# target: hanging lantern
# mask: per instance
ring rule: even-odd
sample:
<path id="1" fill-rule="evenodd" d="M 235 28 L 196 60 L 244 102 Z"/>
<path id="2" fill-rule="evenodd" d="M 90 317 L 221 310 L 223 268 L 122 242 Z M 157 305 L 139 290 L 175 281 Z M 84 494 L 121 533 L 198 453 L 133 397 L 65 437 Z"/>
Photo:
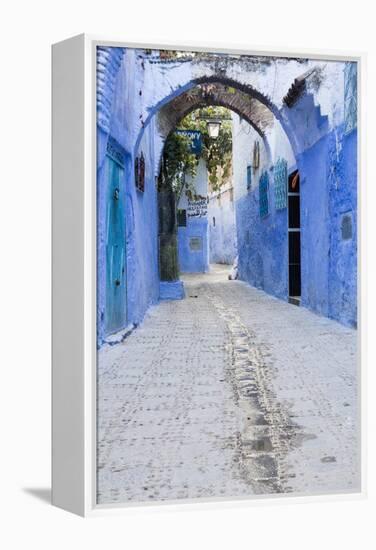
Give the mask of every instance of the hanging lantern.
<path id="1" fill-rule="evenodd" d="M 210 138 L 215 139 L 218 137 L 220 129 L 221 123 L 221 121 L 217 119 L 209 119 L 207 122 L 207 128 L 209 135 Z"/>

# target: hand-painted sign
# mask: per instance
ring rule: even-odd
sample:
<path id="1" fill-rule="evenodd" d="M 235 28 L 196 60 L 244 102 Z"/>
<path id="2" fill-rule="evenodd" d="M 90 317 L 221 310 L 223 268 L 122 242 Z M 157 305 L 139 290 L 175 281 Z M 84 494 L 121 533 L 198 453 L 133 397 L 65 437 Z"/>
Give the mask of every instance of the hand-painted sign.
<path id="1" fill-rule="evenodd" d="M 139 191 L 144 192 L 145 188 L 145 160 L 142 151 L 140 157 L 136 157 L 135 162 L 135 182 L 136 186 Z"/>
<path id="2" fill-rule="evenodd" d="M 201 199 L 192 200 L 188 200 L 188 217 L 193 218 L 199 218 L 204 217 L 207 215 L 208 205 L 207 207 L 208 202 L 208 198 L 199 198 Z"/>
<path id="3" fill-rule="evenodd" d="M 200 131 L 192 130 L 179 130 L 179 129 L 174 132 L 178 135 L 181 135 L 189 138 L 190 140 L 190 151 L 191 153 L 196 155 L 200 155 L 202 151 L 202 138 L 201 133 Z"/>

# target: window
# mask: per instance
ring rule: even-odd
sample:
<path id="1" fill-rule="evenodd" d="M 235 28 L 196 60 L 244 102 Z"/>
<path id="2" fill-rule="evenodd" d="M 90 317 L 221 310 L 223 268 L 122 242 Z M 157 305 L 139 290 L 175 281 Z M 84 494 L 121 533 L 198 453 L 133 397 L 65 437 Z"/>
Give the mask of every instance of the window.
<path id="1" fill-rule="evenodd" d="M 287 161 L 283 159 L 279 159 L 274 167 L 274 183 L 275 203 L 275 207 L 277 210 L 287 208 L 287 182 L 288 178 L 287 169 Z"/>
<path id="2" fill-rule="evenodd" d="M 178 209 L 177 212 L 177 223 L 179 227 L 186 227 L 187 225 L 187 219 L 186 210 L 184 209 Z"/>

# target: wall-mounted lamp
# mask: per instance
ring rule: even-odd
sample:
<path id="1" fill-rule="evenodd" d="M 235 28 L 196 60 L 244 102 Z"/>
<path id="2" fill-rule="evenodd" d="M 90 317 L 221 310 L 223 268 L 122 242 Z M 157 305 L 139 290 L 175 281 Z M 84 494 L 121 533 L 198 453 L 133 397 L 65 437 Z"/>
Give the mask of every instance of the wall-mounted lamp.
<path id="1" fill-rule="evenodd" d="M 221 123 L 221 121 L 217 119 L 209 119 L 207 122 L 207 128 L 209 135 L 210 138 L 215 139 L 218 137 L 220 129 Z"/>

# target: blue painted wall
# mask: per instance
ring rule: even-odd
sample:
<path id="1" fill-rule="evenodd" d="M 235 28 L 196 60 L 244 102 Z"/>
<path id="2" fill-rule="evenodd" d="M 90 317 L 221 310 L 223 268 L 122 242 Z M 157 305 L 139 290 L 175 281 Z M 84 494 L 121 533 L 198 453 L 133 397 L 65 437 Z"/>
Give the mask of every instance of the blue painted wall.
<path id="1" fill-rule="evenodd" d="M 193 179 L 189 176 L 187 178 L 187 186 L 190 191 L 195 193 L 195 197 L 190 200 L 185 191 L 183 192 L 179 200 L 178 209 L 186 209 L 186 227 L 178 227 L 178 259 L 180 272 L 186 273 L 205 272 L 209 271 L 209 239 L 207 209 L 208 176 L 205 162 L 201 157 L 197 167 L 197 172 Z M 192 250 L 190 243 L 190 239 L 197 237 L 201 239 L 202 246 L 201 250 Z"/>
<path id="2" fill-rule="evenodd" d="M 235 215 L 235 209 L 234 202 L 229 199 L 229 190 L 222 194 L 220 205 L 216 196 L 212 197 L 209 202 L 208 209 L 209 233 L 209 257 L 210 263 L 219 263 L 232 265 L 237 255 L 237 237 Z"/>
<path id="3" fill-rule="evenodd" d="M 357 131 L 353 130 L 350 134 L 344 136 L 337 169 L 340 177 L 336 180 L 333 171 L 330 172 L 329 185 L 329 209 L 332 227 L 329 266 L 329 316 L 339 320 L 343 323 L 353 326 L 357 326 L 357 197 Z M 344 239 L 341 227 L 344 216 L 350 216 L 352 223 L 352 237 Z M 333 141 L 331 149 L 333 152 Z"/>
<path id="4" fill-rule="evenodd" d="M 145 192 L 143 193 L 137 190 L 134 182 L 133 171 L 133 162 L 128 164 L 128 178 L 126 184 L 126 220 L 127 266 L 128 282 L 127 297 L 128 323 L 137 323 L 141 322 L 149 306 L 157 302 L 159 298 L 159 275 L 158 252 L 158 224 L 157 191 L 150 158 L 144 149 L 146 161 L 145 178 Z"/>
<path id="5" fill-rule="evenodd" d="M 304 97 L 291 109 L 283 106 L 282 112 L 292 133 L 295 151 L 303 151 L 292 162 L 290 145 L 275 120 L 267 137 L 270 141 L 268 151 L 261 150 L 261 167 L 270 170 L 269 215 L 260 219 L 258 178 L 253 182 L 250 191 L 244 191 L 246 168 L 252 161 L 252 131 L 244 142 L 244 148 L 234 161 L 234 165 L 241 163 L 239 181 L 234 177 L 236 224 L 239 259 L 239 278 L 282 299 L 288 299 L 288 254 L 287 209 L 275 210 L 272 165 L 280 155 L 287 160 L 290 170 L 295 162 L 301 175 L 302 303 L 305 307 L 351 326 L 356 324 L 357 225 L 356 169 L 357 131 L 345 135 L 339 123 L 342 119 L 341 105 L 343 90 L 339 84 L 343 75 L 342 64 L 324 65 L 330 79 L 318 98 L 328 116 L 322 114 L 312 93 Z M 145 68 L 137 56 L 137 50 L 117 48 L 101 48 L 98 57 L 98 112 L 97 243 L 98 265 L 97 273 L 98 341 L 102 342 L 105 336 L 106 260 L 106 199 L 109 184 L 106 166 L 106 145 L 110 134 L 125 150 L 125 164 L 121 183 L 125 196 L 126 265 L 127 285 L 126 324 L 140 323 L 150 305 L 157 302 L 160 297 L 158 258 L 158 223 L 157 192 L 155 183 L 156 155 L 161 139 L 154 118 L 145 126 L 145 116 L 151 116 L 150 105 L 143 103 L 148 91 L 152 94 L 166 83 L 164 68 L 160 72 L 155 65 L 151 65 L 152 77 L 146 80 Z M 209 268 L 209 231 L 207 216 L 200 218 L 188 218 L 188 227 L 178 229 L 178 245 L 181 272 L 206 272 Z M 133 165 L 135 153 L 139 154 L 142 150 L 146 160 L 145 194 L 135 188 Z M 191 237 L 202 237 L 202 251 L 192 251 L 188 245 Z M 344 238 L 342 228 L 344 216 L 351 220 L 351 238 Z M 176 76 L 176 94 L 178 93 L 181 77 Z M 208 191 L 202 188 L 197 194 L 206 196 Z M 243 190 L 236 194 L 238 183 Z M 284 95 L 287 86 L 281 86 Z M 142 133 L 137 130 L 141 124 Z"/>
<path id="6" fill-rule="evenodd" d="M 264 218 L 260 218 L 259 207 L 259 186 L 255 188 L 236 202 L 237 239 L 238 247 L 238 270 L 240 279 L 281 299 L 288 299 L 288 277 L 287 272 L 288 252 L 287 219 L 287 209 L 275 211 L 273 187 L 271 182 L 268 195 L 269 201 L 269 214 Z"/>
<path id="7" fill-rule="evenodd" d="M 342 128 L 337 128 L 317 142 L 298 157 L 298 166 L 300 173 L 301 227 L 301 278 L 302 286 L 301 305 L 319 314 L 335 319 L 348 326 L 356 326 L 357 321 L 357 131 L 344 135 Z M 270 170 L 269 203 L 269 214 L 264 218 L 260 218 L 259 207 L 259 185 L 236 201 L 237 235 L 239 260 L 239 278 L 281 299 L 288 299 L 288 255 L 287 208 L 276 211 L 272 170 Z M 351 236 L 343 239 L 342 228 L 344 215 L 351 218 Z"/>
<path id="8" fill-rule="evenodd" d="M 302 288 L 301 305 L 309 308 L 320 314 L 327 316 L 329 304 L 329 291 L 328 287 L 329 279 L 330 217 L 329 218 L 327 179 L 327 152 L 328 138 L 324 137 L 299 157 L 300 176 L 301 222 L 301 276 Z"/>
<path id="9" fill-rule="evenodd" d="M 191 218 L 187 217 L 187 227 L 178 227 L 178 254 L 180 271 L 184 273 L 205 272 L 209 271 L 208 228 L 208 222 L 207 217 L 197 218 Z M 190 248 L 190 239 L 193 237 L 200 237 L 202 244 L 202 249 L 197 251 Z"/>
<path id="10" fill-rule="evenodd" d="M 108 189 L 108 184 L 106 170 L 106 161 L 105 154 L 108 136 L 98 125 L 97 130 L 97 156 L 98 160 L 97 175 L 97 322 L 98 344 L 102 342 L 105 332 L 105 317 L 106 295 L 106 210 L 107 209 L 106 200 Z"/>
<path id="11" fill-rule="evenodd" d="M 126 320 L 123 327 L 141 322 L 149 306 L 157 302 L 159 298 L 158 232 L 157 192 L 152 164 L 154 159 L 152 147 L 152 134 L 149 130 L 144 136 L 141 146 L 145 154 L 146 164 L 145 193 L 137 191 L 134 180 L 133 160 L 130 154 L 126 153 L 125 167 L 121 184 L 124 188 L 125 196 L 126 267 L 127 285 Z M 107 234 L 106 201 L 109 185 L 105 151 L 108 135 L 98 129 L 97 213 L 97 321 L 98 341 L 100 345 L 108 334 L 105 321 L 106 287 L 108 283 L 106 279 L 106 238 Z M 118 142 L 122 136 L 117 135 Z"/>
<path id="12" fill-rule="evenodd" d="M 320 140 L 300 157 L 299 162 L 303 176 L 301 180 L 301 208 L 302 276 L 302 304 L 316 312 L 332 318 L 350 326 L 356 326 L 357 322 L 357 142 L 356 129 L 348 135 L 343 135 L 343 128 L 339 127 Z M 351 238 L 343 238 L 341 227 L 344 215 L 351 216 Z"/>
<path id="13" fill-rule="evenodd" d="M 288 300 L 288 230 L 287 207 L 279 210 L 275 209 L 275 197 L 273 171 L 273 162 L 280 158 L 286 159 L 290 173 L 295 167 L 295 159 L 290 145 L 281 127 L 276 120 L 273 126 L 271 140 L 268 144 L 260 139 L 260 135 L 243 120 L 234 114 L 233 119 L 233 169 L 238 258 L 238 278 L 281 299 Z M 265 170 L 269 174 L 268 201 L 268 214 L 264 217 L 260 217 L 259 185 L 261 176 Z M 253 151 L 255 142 L 259 142 L 260 161 L 258 167 L 254 167 Z"/>

